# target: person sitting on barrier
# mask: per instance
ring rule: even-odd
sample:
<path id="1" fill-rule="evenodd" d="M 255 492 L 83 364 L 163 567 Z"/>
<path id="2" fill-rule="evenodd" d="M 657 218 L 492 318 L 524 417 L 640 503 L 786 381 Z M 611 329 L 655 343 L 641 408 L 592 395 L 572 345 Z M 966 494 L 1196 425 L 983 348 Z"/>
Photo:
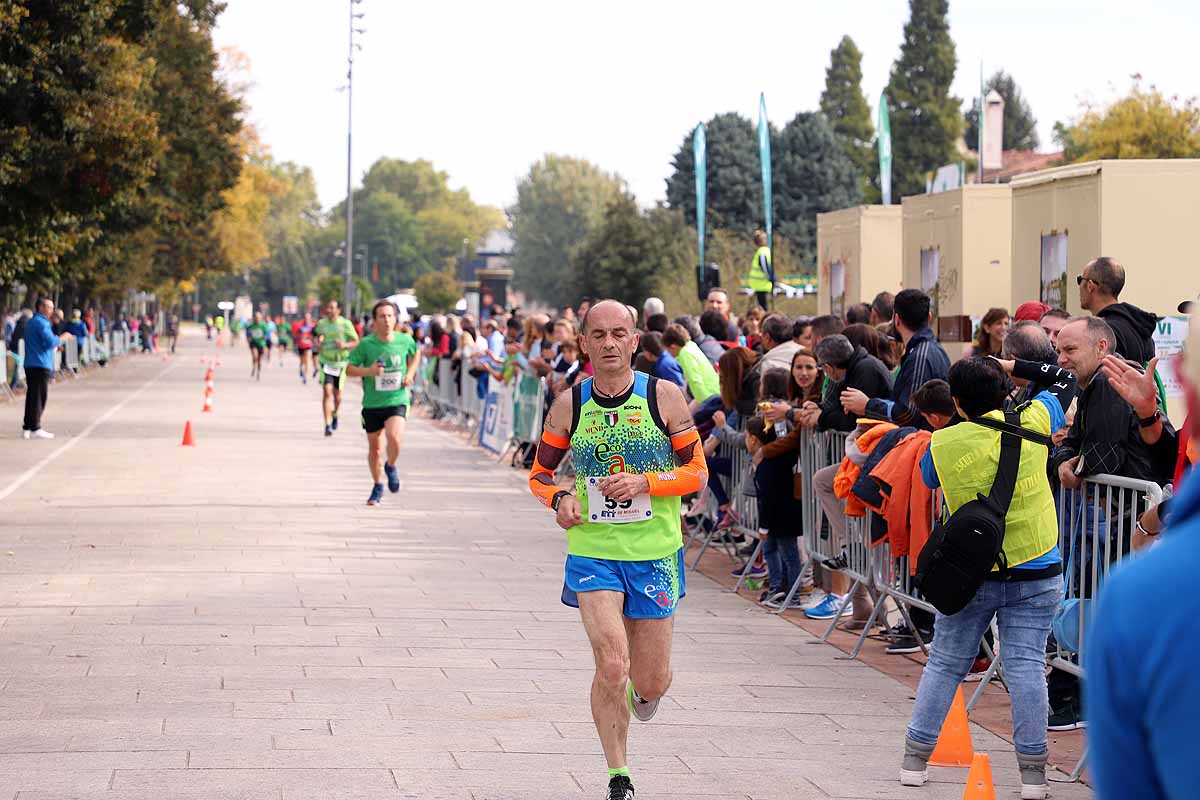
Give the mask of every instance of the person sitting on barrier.
<path id="1" fill-rule="evenodd" d="M 954 696 L 977 654 L 979 644 L 993 617 L 997 616 L 1012 713 L 1015 746 L 1025 800 L 1047 797 L 1045 770 L 1047 759 L 1045 649 L 1053 617 L 1062 593 L 1062 563 L 1058 550 L 1058 527 L 1053 496 L 1045 468 L 1047 447 L 1023 438 L 1016 478 L 1018 490 L 1006 512 L 1003 545 L 1004 570 L 994 570 L 963 610 L 949 616 L 939 614 L 929 659 L 923 671 L 907 733 L 900 784 L 919 787 L 928 781 L 927 764 Z M 951 513 L 981 493 L 990 493 L 1000 462 L 1001 432 L 968 421 L 982 417 L 1003 422 L 1001 411 L 1009 400 L 1011 384 L 995 361 L 974 358 L 959 361 L 950 369 L 948 381 L 954 401 L 965 422 L 935 432 L 921 466 L 923 480 L 930 489 L 940 488 Z M 1048 437 L 1062 411 L 1056 399 L 1044 392 L 1019 410 L 1021 427 Z M 958 468 L 968 462 L 972 469 Z"/>
<path id="2" fill-rule="evenodd" d="M 1149 800 L 1180 800 L 1196 796 L 1196 721 L 1200 716 L 1200 683 L 1196 679 L 1191 636 L 1195 625 L 1195 582 L 1200 570 L 1200 481 L 1193 472 L 1178 487 L 1162 543 L 1112 574 L 1102 589 L 1088 638 L 1086 697 L 1091 722 L 1087 743 L 1093 757 L 1088 765 L 1098 797 L 1105 800 L 1134 797 Z M 1193 315 L 1179 375 L 1189 419 L 1200 420 L 1200 319 Z"/>
<path id="3" fill-rule="evenodd" d="M 759 534 L 765 531 L 762 551 L 768 573 L 768 586 L 760 597 L 760 602 L 770 608 L 780 608 L 794 583 L 801 577 L 803 561 L 799 543 L 802 514 L 801 509 L 794 497 L 793 478 L 795 462 L 795 454 L 764 458 L 762 452 L 764 447 L 774 442 L 777 437 L 775 427 L 759 416 L 748 420 L 745 438 L 747 451 L 753 456 Z M 805 598 L 799 591 L 788 607 L 798 607 Z M 811 577 L 808 582 L 808 594 L 811 594 Z"/>
<path id="4" fill-rule="evenodd" d="M 877 358 L 871 355 L 861 346 L 856 348 L 845 334 L 838 334 L 823 338 L 816 348 L 815 354 L 826 376 L 834 384 L 822 403 L 808 405 L 802 412 L 808 425 L 815 425 L 818 430 L 851 431 L 855 426 L 855 418 L 847 412 L 840 399 L 844 393 L 851 390 L 860 392 L 868 398 L 889 398 L 892 391 L 892 379 L 887 367 Z M 869 331 L 865 326 L 857 326 Z"/>

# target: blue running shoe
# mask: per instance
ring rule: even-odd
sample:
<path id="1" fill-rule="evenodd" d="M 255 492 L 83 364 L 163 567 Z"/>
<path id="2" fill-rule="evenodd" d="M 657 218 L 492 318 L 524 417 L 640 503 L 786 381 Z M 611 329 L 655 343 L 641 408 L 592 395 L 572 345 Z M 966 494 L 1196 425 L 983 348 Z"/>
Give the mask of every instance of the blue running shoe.
<path id="1" fill-rule="evenodd" d="M 830 593 L 816 606 L 804 610 L 804 614 L 811 619 L 826 620 L 841 616 L 850 616 L 853 612 L 852 604 L 847 602 L 839 615 L 838 610 L 843 602 L 844 597 Z"/>
<path id="2" fill-rule="evenodd" d="M 338 429 L 338 418 L 336 414 L 333 414 L 331 422 L 331 429 L 335 431 Z"/>
<path id="3" fill-rule="evenodd" d="M 383 483 L 374 484 L 370 497 L 367 501 L 367 506 L 374 506 L 381 503 L 383 496 Z"/>
<path id="4" fill-rule="evenodd" d="M 767 577 L 768 573 L 765 566 L 753 566 L 744 576 L 749 579 L 758 579 Z M 743 574 L 744 566 L 738 567 L 731 571 L 732 577 L 741 577 Z"/>
<path id="5" fill-rule="evenodd" d="M 396 494 L 400 488 L 400 481 L 396 465 L 389 465 L 385 464 L 384 471 L 387 478 L 387 483 L 389 491 Z"/>

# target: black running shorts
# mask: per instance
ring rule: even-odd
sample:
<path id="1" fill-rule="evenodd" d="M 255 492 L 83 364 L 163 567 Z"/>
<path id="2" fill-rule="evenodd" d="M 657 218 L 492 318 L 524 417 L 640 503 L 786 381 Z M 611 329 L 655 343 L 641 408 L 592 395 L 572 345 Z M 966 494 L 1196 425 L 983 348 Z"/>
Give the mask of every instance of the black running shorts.
<path id="1" fill-rule="evenodd" d="M 383 429 L 387 420 L 393 417 L 406 418 L 408 406 L 403 405 L 386 407 L 362 409 L 362 425 L 367 434 L 373 434 Z"/>

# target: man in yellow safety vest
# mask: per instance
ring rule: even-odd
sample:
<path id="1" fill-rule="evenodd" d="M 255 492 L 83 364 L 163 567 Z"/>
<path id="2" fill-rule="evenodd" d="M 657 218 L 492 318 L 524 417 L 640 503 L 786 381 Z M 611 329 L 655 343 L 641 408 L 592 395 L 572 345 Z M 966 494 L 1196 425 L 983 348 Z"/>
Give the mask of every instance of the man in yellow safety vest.
<path id="1" fill-rule="evenodd" d="M 748 283 L 750 288 L 755 294 L 758 303 L 764 310 L 768 310 L 768 301 L 774 288 L 774 275 L 771 252 L 765 232 L 761 230 L 756 230 L 753 235 L 756 251 L 754 255 L 748 276 Z"/>

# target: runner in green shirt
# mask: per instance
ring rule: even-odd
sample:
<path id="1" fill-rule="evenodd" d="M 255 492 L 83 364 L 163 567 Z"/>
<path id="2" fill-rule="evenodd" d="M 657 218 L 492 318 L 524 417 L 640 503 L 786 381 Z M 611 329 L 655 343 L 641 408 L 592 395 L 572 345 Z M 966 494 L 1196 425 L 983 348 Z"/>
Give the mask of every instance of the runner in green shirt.
<path id="1" fill-rule="evenodd" d="M 269 340 L 269 330 L 263 318 L 262 312 L 256 311 L 252 322 L 246 326 L 246 335 L 252 357 L 252 367 L 251 376 L 260 381 L 262 364 L 265 349 Z"/>
<path id="2" fill-rule="evenodd" d="M 315 331 L 316 339 L 320 346 L 319 362 L 322 374 L 323 395 L 322 400 L 326 436 L 331 436 L 333 431 L 337 429 L 342 387 L 348 356 L 359 338 L 352 323 L 341 315 L 339 305 L 336 300 L 330 300 L 324 307 L 324 317 L 317 323 Z"/>
<path id="3" fill-rule="evenodd" d="M 377 505 L 383 498 L 382 476 L 386 474 L 389 491 L 399 492 L 400 484 L 396 466 L 410 400 L 410 387 L 414 381 L 419 363 L 417 345 L 412 336 L 396 331 L 397 309 L 390 301 L 382 300 L 373 307 L 373 332 L 362 339 L 349 355 L 346 375 L 363 379 L 362 425 L 368 436 L 368 462 L 374 486 L 366 505 Z M 386 463 L 383 458 L 382 441 L 386 435 Z"/>

